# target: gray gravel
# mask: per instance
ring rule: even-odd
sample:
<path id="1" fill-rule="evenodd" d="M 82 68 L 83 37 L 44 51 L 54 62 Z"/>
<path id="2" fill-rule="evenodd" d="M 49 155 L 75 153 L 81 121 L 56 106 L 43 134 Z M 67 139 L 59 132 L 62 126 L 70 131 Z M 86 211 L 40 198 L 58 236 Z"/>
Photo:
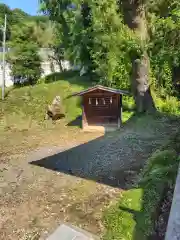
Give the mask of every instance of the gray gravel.
<path id="1" fill-rule="evenodd" d="M 101 182 L 109 185 L 123 187 L 126 176 L 126 171 L 133 170 L 138 170 L 142 167 L 149 156 L 155 149 L 159 147 L 166 138 L 169 127 L 169 123 L 168 122 L 157 119 L 157 122 L 153 122 L 157 128 L 151 125 L 151 122 L 145 124 L 145 126 L 139 123 L 134 127 L 125 128 L 115 132 L 107 134 L 104 136 L 84 144 L 77 146 L 67 146 L 56 149 L 51 148 L 51 154 L 47 154 L 48 149 L 41 149 L 34 154 L 31 158 L 31 163 L 39 166 L 59 172 L 61 172 Z M 171 130 L 173 129 L 171 124 Z"/>

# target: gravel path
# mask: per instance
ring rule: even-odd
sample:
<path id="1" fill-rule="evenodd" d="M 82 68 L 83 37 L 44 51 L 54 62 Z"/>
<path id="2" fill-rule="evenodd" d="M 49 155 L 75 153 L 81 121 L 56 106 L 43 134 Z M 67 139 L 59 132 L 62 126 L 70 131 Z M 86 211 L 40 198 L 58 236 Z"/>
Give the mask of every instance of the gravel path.
<path id="1" fill-rule="evenodd" d="M 125 182 L 126 175 L 130 176 L 130 174 L 137 170 L 139 171 L 151 153 L 161 145 L 163 141 L 167 138 L 167 134 L 169 130 L 169 123 L 166 118 L 157 119 L 155 122 L 146 122 L 143 127 L 144 122 L 132 126 L 126 127 L 116 132 L 107 134 L 89 142 L 76 146 L 67 146 L 55 149 L 52 148 L 48 149 L 41 149 L 31 156 L 31 163 L 35 165 L 39 166 L 59 172 L 61 172 L 92 180 L 116 187 L 120 187 L 122 188 L 126 187 L 126 180 Z M 176 127 L 171 124 L 171 131 L 174 131 Z M 53 151 L 47 155 L 47 150 Z"/>
<path id="2" fill-rule="evenodd" d="M 99 235 L 104 231 L 101 219 L 102 213 L 107 206 L 118 198 L 122 190 L 130 186 L 140 168 L 144 165 L 149 155 L 170 136 L 172 132 L 176 130 L 176 126 L 177 122 L 172 122 L 165 118 L 152 119 L 147 117 L 146 119 L 135 121 L 126 125 L 119 131 L 113 133 L 109 133 L 104 136 L 94 136 L 92 141 L 92 136 L 84 134 L 79 131 L 70 135 L 71 132 L 66 131 L 67 137 L 60 140 L 58 131 L 51 132 L 49 139 L 48 132 L 43 136 L 36 133 L 32 138 L 32 143 L 28 135 L 23 138 L 15 139 L 12 143 L 15 149 L 13 153 L 9 150 L 8 154 L 4 151 L 1 156 L 0 169 L 0 235 L 2 240 L 21 239 L 19 240 L 36 239 L 46 239 L 48 235 L 56 229 L 58 225 L 64 222 L 68 222 L 93 233 Z M 36 150 L 25 152 L 18 150 L 18 142 L 26 144 L 28 148 L 37 144 L 42 139 L 46 144 L 41 144 Z"/>

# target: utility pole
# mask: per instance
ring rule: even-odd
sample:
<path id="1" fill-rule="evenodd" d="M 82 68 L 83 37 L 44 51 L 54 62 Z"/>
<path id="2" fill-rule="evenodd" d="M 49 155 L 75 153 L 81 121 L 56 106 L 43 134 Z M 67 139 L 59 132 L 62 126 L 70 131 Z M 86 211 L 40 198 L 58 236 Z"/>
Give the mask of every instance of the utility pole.
<path id="1" fill-rule="evenodd" d="M 3 67 L 2 82 L 2 100 L 4 100 L 5 94 L 5 62 L 6 46 L 6 34 L 7 20 L 7 16 L 5 13 L 4 24 L 4 25 L 2 29 L 3 31 Z"/>

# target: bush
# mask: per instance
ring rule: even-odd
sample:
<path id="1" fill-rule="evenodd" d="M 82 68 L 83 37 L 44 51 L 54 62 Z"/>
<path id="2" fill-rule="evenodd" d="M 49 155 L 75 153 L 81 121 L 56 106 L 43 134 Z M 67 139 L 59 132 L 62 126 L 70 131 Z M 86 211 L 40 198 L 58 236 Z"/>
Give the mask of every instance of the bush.
<path id="1" fill-rule="evenodd" d="M 151 185 L 155 183 L 156 184 L 158 184 L 158 182 L 171 184 L 175 179 L 173 178 L 177 175 L 176 174 L 178 167 L 178 163 L 177 158 L 178 159 L 176 151 L 173 149 L 169 150 L 159 150 L 154 153 L 149 160 L 148 163 L 144 169 L 141 177 L 140 186 L 145 184 Z"/>
<path id="2" fill-rule="evenodd" d="M 131 111 L 135 110 L 135 102 L 133 97 L 127 96 L 123 96 L 122 100 L 123 102 L 123 110 L 127 111 Z"/>
<path id="3" fill-rule="evenodd" d="M 177 98 L 172 96 L 168 96 L 164 99 L 163 99 L 159 97 L 155 97 L 155 101 L 157 109 L 161 112 L 162 112 L 175 115 L 179 116 L 180 114 L 180 104 Z"/>
<path id="4" fill-rule="evenodd" d="M 172 148 L 173 149 L 167 150 L 160 150 L 155 152 L 149 159 L 148 163 L 140 175 L 140 181 L 136 189 L 131 189 L 128 191 L 124 191 L 117 205 L 111 207 L 105 214 L 104 221 L 106 229 L 104 240 L 114 239 L 115 240 L 123 239 L 125 240 L 136 239 L 147 240 L 152 234 L 154 230 L 154 226 L 157 216 L 157 210 L 158 206 L 166 187 L 174 184 L 176 177 L 180 159 L 176 150 Z M 176 136 L 175 139 L 179 141 L 179 137 Z M 167 145 L 172 146 L 171 142 Z"/>

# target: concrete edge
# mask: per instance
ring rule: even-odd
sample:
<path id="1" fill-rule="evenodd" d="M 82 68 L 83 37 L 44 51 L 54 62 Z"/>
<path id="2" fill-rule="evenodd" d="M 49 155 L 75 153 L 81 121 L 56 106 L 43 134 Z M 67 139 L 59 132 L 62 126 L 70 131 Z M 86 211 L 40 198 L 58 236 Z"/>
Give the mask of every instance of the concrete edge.
<path id="1" fill-rule="evenodd" d="M 177 176 L 175 188 L 173 198 L 172 204 L 171 208 L 170 213 L 168 224 L 166 232 L 165 240 L 180 240 L 180 164 L 179 167 L 178 174 Z"/>
<path id="2" fill-rule="evenodd" d="M 84 234 L 88 237 L 93 240 L 99 240 L 99 237 L 89 232 L 88 232 L 85 230 L 74 225 L 73 225 L 66 223 L 67 224 L 63 224 L 75 230 L 80 232 L 80 233 Z"/>
<path id="3" fill-rule="evenodd" d="M 68 240 L 72 240 L 78 238 L 76 239 L 93 240 L 101 240 L 98 237 L 93 234 L 75 226 L 67 223 L 63 223 L 65 224 L 62 224 L 52 233 L 51 234 L 47 239 L 48 240 L 61 240 L 59 239 Z"/>

